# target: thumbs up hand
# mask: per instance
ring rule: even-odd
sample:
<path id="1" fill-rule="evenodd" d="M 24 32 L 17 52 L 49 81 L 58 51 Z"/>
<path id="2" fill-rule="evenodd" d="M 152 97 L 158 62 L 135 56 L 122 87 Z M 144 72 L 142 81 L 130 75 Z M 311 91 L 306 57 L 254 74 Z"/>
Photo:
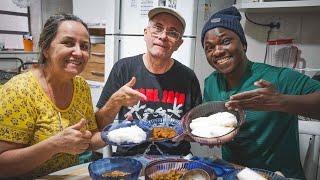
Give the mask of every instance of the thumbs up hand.
<path id="1" fill-rule="evenodd" d="M 86 120 L 82 118 L 79 122 L 65 129 L 60 133 L 55 136 L 52 137 L 52 140 L 57 147 L 57 150 L 61 153 L 66 153 L 76 155 L 74 154 L 79 154 L 83 152 L 88 148 L 90 144 L 90 140 L 92 136 L 91 132 L 87 130 L 85 130 L 86 126 Z"/>
<path id="2" fill-rule="evenodd" d="M 120 106 L 132 106 L 136 104 L 141 100 L 146 100 L 147 98 L 145 95 L 136 90 L 132 89 L 136 82 L 136 78 L 135 77 L 131 77 L 133 78 L 127 83 L 123 86 L 111 96 L 110 100 Z"/>

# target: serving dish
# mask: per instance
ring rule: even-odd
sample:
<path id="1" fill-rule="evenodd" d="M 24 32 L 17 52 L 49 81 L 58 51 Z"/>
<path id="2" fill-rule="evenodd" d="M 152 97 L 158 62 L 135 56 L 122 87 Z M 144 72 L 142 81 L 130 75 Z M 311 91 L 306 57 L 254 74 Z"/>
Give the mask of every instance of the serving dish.
<path id="1" fill-rule="evenodd" d="M 148 141 L 151 132 L 149 128 L 143 125 L 142 124 L 139 120 L 135 120 L 133 121 L 124 121 L 120 123 L 114 124 L 109 125 L 104 128 L 101 133 L 101 137 L 107 144 L 115 146 L 124 147 L 132 147 L 143 143 L 147 141 Z M 109 139 L 108 135 L 111 131 L 116 130 L 122 128 L 130 127 L 132 126 L 137 126 L 143 130 L 146 134 L 146 139 L 136 143 L 132 142 L 120 142 L 122 143 L 115 142 Z"/>
<path id="2" fill-rule="evenodd" d="M 239 130 L 241 126 L 245 121 L 245 114 L 243 110 L 237 110 L 239 111 L 232 110 L 228 110 L 225 106 L 225 102 L 221 101 L 210 101 L 197 106 L 192 109 L 184 115 L 182 119 L 183 135 L 177 138 L 178 140 L 185 139 L 197 142 L 203 145 L 220 145 L 226 142 L 230 141 L 235 137 Z M 193 119 L 195 119 L 199 117 L 206 117 L 219 112 L 228 112 L 236 116 L 237 122 L 236 127 L 231 131 L 224 135 L 220 136 L 207 138 L 203 137 L 197 136 L 191 133 L 190 123 L 191 123 Z"/>
<path id="3" fill-rule="evenodd" d="M 142 163 L 137 160 L 131 158 L 121 157 L 109 157 L 111 158 L 106 158 L 100 159 L 89 164 L 88 168 L 89 172 L 90 175 L 93 180 L 111 179 L 112 180 L 120 179 L 125 180 L 135 180 L 139 178 L 140 172 L 142 168 Z M 127 175 L 115 176 L 108 176 L 105 174 L 111 173 L 116 171 L 117 172 L 122 172 L 126 174 Z"/>
<path id="4" fill-rule="evenodd" d="M 158 119 L 144 120 L 136 120 L 130 121 L 126 120 L 116 124 L 112 124 L 107 126 L 102 130 L 101 135 L 102 138 L 107 144 L 115 146 L 124 147 L 131 147 L 147 142 L 165 142 L 174 138 L 182 134 L 183 132 L 181 121 L 176 119 L 170 118 L 156 118 Z M 146 139 L 139 142 L 133 143 L 135 142 L 120 142 L 122 143 L 115 142 L 109 139 L 108 135 L 111 131 L 116 130 L 122 128 L 130 127 L 135 125 L 142 129 L 146 134 Z M 166 128 L 170 129 L 176 133 L 172 136 L 167 138 L 154 138 L 152 134 L 155 128 Z"/>
<path id="5" fill-rule="evenodd" d="M 197 161 L 192 161 L 184 159 L 164 159 L 166 160 L 151 161 L 146 167 L 144 172 L 146 180 L 150 180 L 162 173 L 166 173 L 173 170 L 176 171 L 180 172 L 183 174 L 181 176 L 186 172 L 189 170 L 196 169 L 200 169 L 205 171 L 210 177 L 210 179 L 215 179 L 216 177 L 215 173 L 214 173 L 213 169 L 206 165 Z"/>
<path id="6" fill-rule="evenodd" d="M 148 131 L 152 133 L 153 129 L 156 128 L 169 128 L 173 130 L 174 130 L 175 134 L 169 138 L 154 138 L 151 134 L 148 138 L 149 141 L 160 142 L 170 140 L 182 134 L 183 132 L 181 121 L 176 119 L 170 118 L 155 118 L 157 119 L 145 120 L 141 120 L 140 122 L 142 127 L 146 129 L 148 129 Z"/>

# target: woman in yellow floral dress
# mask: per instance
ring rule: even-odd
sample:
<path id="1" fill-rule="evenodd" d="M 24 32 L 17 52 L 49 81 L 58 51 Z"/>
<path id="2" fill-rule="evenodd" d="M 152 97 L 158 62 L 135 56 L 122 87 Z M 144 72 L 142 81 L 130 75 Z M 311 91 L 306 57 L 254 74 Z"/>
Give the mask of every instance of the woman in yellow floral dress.
<path id="1" fill-rule="evenodd" d="M 23 177 L 23 179 L 28 179 L 42 176 L 50 173 L 79 163 L 79 154 L 89 149 L 96 149 L 104 146 L 105 144 L 101 139 L 100 134 L 97 130 L 97 126 L 93 110 L 89 87 L 84 79 L 77 75 L 83 71 L 88 60 L 90 52 L 90 43 L 88 30 L 86 24 L 81 20 L 75 16 L 71 15 L 62 14 L 50 17 L 46 23 L 40 37 L 39 43 L 40 55 L 39 60 L 40 66 L 20 75 L 14 77 L 0 89 L 0 179 L 4 178 Z"/>

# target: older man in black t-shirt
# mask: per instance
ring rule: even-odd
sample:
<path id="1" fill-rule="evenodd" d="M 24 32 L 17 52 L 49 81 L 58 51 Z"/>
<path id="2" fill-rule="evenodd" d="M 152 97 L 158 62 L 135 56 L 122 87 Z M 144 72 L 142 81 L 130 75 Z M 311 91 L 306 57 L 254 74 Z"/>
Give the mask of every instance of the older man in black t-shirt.
<path id="1" fill-rule="evenodd" d="M 185 21 L 183 17 L 173 9 L 165 7 L 157 7 L 150 10 L 148 14 L 149 18 L 149 22 L 148 26 L 144 28 L 144 38 L 146 42 L 147 53 L 121 59 L 114 65 L 96 107 L 100 109 L 96 113 L 97 121 L 100 129 L 113 122 L 114 117 L 118 114 L 118 119 L 122 120 L 131 119 L 148 120 L 156 118 L 172 118 L 180 120 L 186 112 L 195 106 L 201 103 L 201 92 L 198 80 L 195 74 L 192 70 L 171 57 L 174 51 L 178 49 L 183 42 L 182 36 L 185 28 Z M 168 141 L 157 144 L 161 151 L 167 154 L 174 155 L 186 155 L 190 153 L 190 145 L 187 141 L 182 141 L 178 143 Z M 148 142 L 131 148 L 117 148 L 117 155 L 129 155 L 142 154 L 148 146 Z M 155 149 L 151 149 L 150 153 L 155 154 L 159 153 Z"/>

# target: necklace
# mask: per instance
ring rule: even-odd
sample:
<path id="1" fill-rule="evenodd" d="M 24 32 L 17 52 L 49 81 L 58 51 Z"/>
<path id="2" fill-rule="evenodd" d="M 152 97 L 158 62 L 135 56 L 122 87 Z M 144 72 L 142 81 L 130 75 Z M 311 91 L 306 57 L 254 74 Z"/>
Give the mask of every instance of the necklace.
<path id="1" fill-rule="evenodd" d="M 48 83 L 46 79 L 46 75 L 44 69 L 42 69 L 42 71 L 44 79 L 48 93 L 49 98 L 52 102 L 54 105 L 55 103 L 53 94 L 52 89 L 50 91 Z M 62 120 L 61 113 L 59 110 L 58 113 L 59 127 L 60 131 L 63 131 L 64 127 L 63 129 Z"/>
<path id="2" fill-rule="evenodd" d="M 53 94 L 52 89 L 50 90 L 46 77 L 47 77 L 45 72 L 43 68 L 42 70 L 43 76 L 46 86 L 46 87 L 48 94 L 46 95 L 48 95 L 50 100 L 54 103 L 55 103 L 54 99 L 54 95 Z"/>

